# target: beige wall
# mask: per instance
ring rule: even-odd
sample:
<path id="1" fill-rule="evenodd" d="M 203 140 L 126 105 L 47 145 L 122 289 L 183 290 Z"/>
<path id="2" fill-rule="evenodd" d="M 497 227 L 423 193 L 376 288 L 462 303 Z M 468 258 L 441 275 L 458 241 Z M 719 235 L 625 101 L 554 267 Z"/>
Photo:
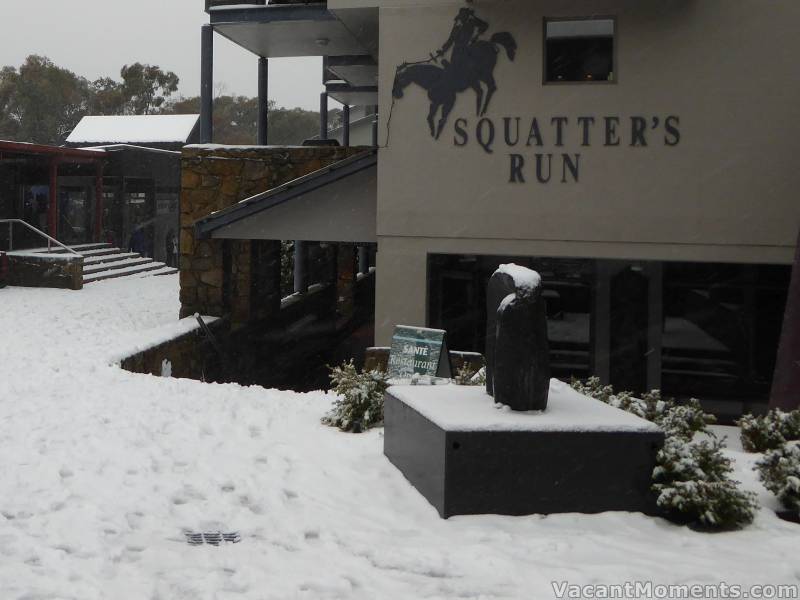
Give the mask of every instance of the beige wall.
<path id="1" fill-rule="evenodd" d="M 800 214 L 797 192 L 800 170 L 797 168 L 800 79 L 795 58 L 800 54 L 800 3 L 795 0 L 675 0 L 670 2 L 641 2 L 640 0 L 482 2 L 471 5 L 491 25 L 486 37 L 508 30 L 516 38 L 520 50 L 513 64 L 502 51 L 495 73 L 499 89 L 486 115 L 498 128 L 491 155 L 474 142 L 476 121 L 474 91 L 462 92 L 440 140 L 431 139 L 425 119 L 430 103 L 424 90 L 411 86 L 392 108 L 391 90 L 397 64 L 424 59 L 448 38 L 459 4 L 381 8 L 381 145 L 387 145 L 387 117 L 392 114 L 387 146 L 379 153 L 377 343 L 385 343 L 395 322 L 422 323 L 425 317 L 425 265 L 428 252 L 653 258 L 656 260 L 791 262 Z M 546 17 L 609 15 L 617 19 L 617 84 L 542 85 L 543 19 Z M 536 182 L 535 154 L 580 154 L 579 182 L 561 183 L 561 167 L 555 168 L 550 184 Z M 648 147 L 630 147 L 630 117 L 646 116 L 649 124 L 658 116 L 659 126 L 647 130 Z M 605 148 L 602 117 L 620 117 L 621 146 Z M 503 117 L 522 118 L 521 144 L 511 148 L 504 142 Z M 524 155 L 526 183 L 509 183 L 510 153 Z M 681 141 L 674 147 L 664 145 L 666 116 L 679 116 Z M 545 141 L 541 148 L 524 146 L 532 117 L 537 117 Z M 597 118 L 589 147 L 581 146 L 580 115 Z M 555 147 L 551 117 L 568 117 L 563 147 Z M 470 143 L 456 148 L 454 126 L 457 118 L 467 119 Z"/>

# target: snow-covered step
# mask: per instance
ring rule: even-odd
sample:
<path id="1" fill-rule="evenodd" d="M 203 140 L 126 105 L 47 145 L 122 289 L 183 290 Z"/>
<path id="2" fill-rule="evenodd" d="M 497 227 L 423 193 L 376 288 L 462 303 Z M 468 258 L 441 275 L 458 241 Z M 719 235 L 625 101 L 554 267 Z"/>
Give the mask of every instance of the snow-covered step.
<path id="1" fill-rule="evenodd" d="M 173 267 L 165 266 L 163 268 L 145 273 L 144 276 L 158 276 L 169 275 L 179 273 L 178 269 Z"/>
<path id="2" fill-rule="evenodd" d="M 149 263 L 120 268 L 104 270 L 84 276 L 84 284 L 91 283 L 104 280 L 117 278 L 131 275 L 161 270 L 167 267 L 164 263 L 149 261 Z"/>
<path id="3" fill-rule="evenodd" d="M 88 244 L 67 245 L 72 251 L 82 254 L 97 250 L 111 249 L 113 245 L 106 243 L 92 243 Z M 55 253 L 60 254 L 67 253 L 67 251 L 53 243 L 50 250 L 45 246 L 26 250 L 26 252 L 37 253 Z"/>
<path id="4" fill-rule="evenodd" d="M 81 250 L 75 250 L 85 257 L 94 257 L 111 255 L 120 253 L 123 251 L 119 248 L 108 245 L 107 247 L 93 249 Z"/>
<path id="5" fill-rule="evenodd" d="M 88 266 L 84 265 L 83 275 L 85 276 L 105 271 L 121 269 L 140 265 L 153 264 L 152 258 L 142 257 L 137 254 L 136 256 L 110 262 L 103 262 L 92 264 Z"/>
<path id="6" fill-rule="evenodd" d="M 134 258 L 139 258 L 141 254 L 133 252 L 121 252 L 113 254 L 96 256 L 85 258 L 84 263 L 84 267 L 101 264 L 107 264 L 121 261 Z"/>

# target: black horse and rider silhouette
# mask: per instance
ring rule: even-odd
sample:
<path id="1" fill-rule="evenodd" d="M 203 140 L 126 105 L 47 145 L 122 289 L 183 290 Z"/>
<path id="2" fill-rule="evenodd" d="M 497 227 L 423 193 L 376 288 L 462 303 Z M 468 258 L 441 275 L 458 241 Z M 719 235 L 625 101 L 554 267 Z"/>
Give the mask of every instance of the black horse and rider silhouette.
<path id="1" fill-rule="evenodd" d="M 431 104 L 427 120 L 432 138 L 439 139 L 459 94 L 472 88 L 477 94 L 476 113 L 479 117 L 485 115 L 497 87 L 494 75 L 501 47 L 505 49 L 509 59 L 514 62 L 518 44 L 509 32 L 496 33 L 488 40 L 480 38 L 488 30 L 489 24 L 476 16 L 473 9 L 462 8 L 455 19 L 455 24 L 449 38 L 438 52 L 432 54 L 430 59 L 417 63 L 404 63 L 398 67 L 392 92 L 395 99 L 401 99 L 408 85 L 415 84 L 427 91 Z M 443 57 L 452 48 L 450 61 Z M 432 63 L 441 61 L 441 66 Z"/>

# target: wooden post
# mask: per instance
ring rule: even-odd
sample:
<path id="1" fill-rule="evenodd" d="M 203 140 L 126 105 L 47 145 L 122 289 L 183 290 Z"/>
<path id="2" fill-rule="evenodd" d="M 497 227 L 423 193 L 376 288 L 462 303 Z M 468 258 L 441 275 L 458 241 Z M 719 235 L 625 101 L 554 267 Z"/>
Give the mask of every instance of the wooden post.
<path id="1" fill-rule="evenodd" d="M 294 243 L 294 269 L 293 273 L 294 287 L 294 293 L 298 293 L 305 294 L 308 290 L 309 285 L 308 270 L 308 246 L 306 242 L 296 240 Z"/>
<path id="2" fill-rule="evenodd" d="M 369 267 L 370 269 L 369 261 L 370 263 L 369 256 L 370 250 L 368 246 L 364 245 L 358 247 L 358 269 L 359 273 L 365 274 L 369 273 Z"/>
<path id="3" fill-rule="evenodd" d="M 269 106 L 268 97 L 269 63 L 267 58 L 260 57 L 258 63 L 258 117 L 257 144 L 263 146 L 268 145 L 268 116 Z"/>
<path id="4" fill-rule="evenodd" d="M 320 94 L 320 140 L 328 140 L 328 95 L 325 91 Z"/>
<path id="5" fill-rule="evenodd" d="M 202 25 L 201 32 L 201 80 L 200 125 L 201 129 L 200 138 L 201 143 L 207 144 L 213 142 L 213 28 L 210 24 Z"/>
<path id="6" fill-rule="evenodd" d="M 771 390 L 770 403 L 770 408 L 778 408 L 789 411 L 800 408 L 800 236 L 799 234 L 787 301 Z"/>
<path id="7" fill-rule="evenodd" d="M 342 145 L 346 147 L 350 146 L 350 106 L 346 104 L 343 107 L 342 120 L 343 118 L 343 130 Z"/>
<path id="8" fill-rule="evenodd" d="M 356 265 L 354 245 L 344 243 L 338 245 L 337 262 L 336 298 L 337 296 L 336 308 L 337 318 L 346 320 L 351 318 L 355 311 L 355 299 Z"/>
<path id="9" fill-rule="evenodd" d="M 95 208 L 94 231 L 94 238 L 95 242 L 103 242 L 103 219 L 104 207 L 103 184 L 103 162 L 98 160 L 95 164 L 96 165 L 95 188 Z"/>

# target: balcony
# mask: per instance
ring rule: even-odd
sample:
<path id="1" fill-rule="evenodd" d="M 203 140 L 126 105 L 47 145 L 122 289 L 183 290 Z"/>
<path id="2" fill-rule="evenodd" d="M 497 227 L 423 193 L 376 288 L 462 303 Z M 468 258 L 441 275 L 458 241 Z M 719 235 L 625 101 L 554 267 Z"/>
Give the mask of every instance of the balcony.
<path id="1" fill-rule="evenodd" d="M 327 99 L 331 98 L 342 104 L 347 112 L 352 105 L 370 107 L 378 105 L 378 8 L 355 8 L 339 9 L 329 8 L 326 1 L 312 2 L 296 0 L 245 1 L 239 0 L 204 0 L 210 23 L 204 27 L 203 46 L 203 117 L 201 121 L 204 142 L 210 141 L 210 111 L 213 71 L 213 32 L 221 35 L 259 58 L 260 95 L 266 97 L 268 70 L 267 60 L 271 58 L 300 57 L 323 57 L 322 83 L 326 86 L 321 102 L 321 113 L 326 113 Z M 320 137 L 324 139 L 326 118 L 323 114 Z M 259 140 L 266 140 L 266 131 L 260 129 Z"/>

